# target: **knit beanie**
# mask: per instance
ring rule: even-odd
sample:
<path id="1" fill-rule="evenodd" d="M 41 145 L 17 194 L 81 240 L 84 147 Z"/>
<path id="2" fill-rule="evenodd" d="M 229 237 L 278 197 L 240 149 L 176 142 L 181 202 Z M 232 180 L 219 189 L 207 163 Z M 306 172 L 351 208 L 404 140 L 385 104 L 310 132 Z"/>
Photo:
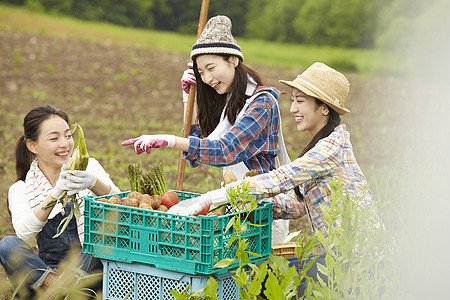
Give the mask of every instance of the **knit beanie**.
<path id="1" fill-rule="evenodd" d="M 193 59 L 197 56 L 203 54 L 228 54 L 237 56 L 243 62 L 244 57 L 239 46 L 233 37 L 231 31 L 232 26 L 231 21 L 228 17 L 219 15 L 209 19 L 195 45 L 193 45 L 190 57 Z"/>

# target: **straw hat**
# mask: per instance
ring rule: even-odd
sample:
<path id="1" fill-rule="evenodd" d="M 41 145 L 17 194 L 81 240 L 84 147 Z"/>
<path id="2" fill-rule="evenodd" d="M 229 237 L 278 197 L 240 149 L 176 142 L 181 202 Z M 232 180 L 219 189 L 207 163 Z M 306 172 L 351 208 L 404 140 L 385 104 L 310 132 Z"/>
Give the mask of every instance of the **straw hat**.
<path id="1" fill-rule="evenodd" d="M 307 69 L 294 80 L 292 81 L 278 80 L 282 83 L 294 88 L 296 88 L 308 95 L 314 97 L 328 105 L 341 115 L 350 112 L 344 105 L 350 89 L 350 84 L 346 77 L 341 73 L 330 67 L 320 62 L 316 62 Z"/>
<path id="2" fill-rule="evenodd" d="M 197 56 L 203 54 L 228 54 L 238 56 L 242 62 L 244 57 L 239 46 L 238 45 L 231 32 L 232 25 L 231 21 L 228 17 L 219 15 L 209 19 L 195 45 L 193 45 L 190 57 L 193 59 Z"/>

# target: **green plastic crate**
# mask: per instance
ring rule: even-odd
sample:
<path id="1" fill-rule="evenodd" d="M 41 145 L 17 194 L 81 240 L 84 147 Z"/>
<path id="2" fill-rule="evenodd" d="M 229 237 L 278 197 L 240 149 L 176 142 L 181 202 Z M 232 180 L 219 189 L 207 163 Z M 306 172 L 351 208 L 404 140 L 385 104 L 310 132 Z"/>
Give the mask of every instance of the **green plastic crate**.
<path id="1" fill-rule="evenodd" d="M 95 201 L 101 197 L 95 198 L 90 196 L 85 198 L 85 226 L 83 251 L 99 258 L 130 263 L 136 262 L 154 266 L 158 268 L 192 274 L 218 274 L 227 272 L 238 267 L 238 261 L 226 268 L 217 268 L 213 265 L 222 259 L 236 257 L 237 244 L 236 240 L 228 247 L 228 243 L 235 233 L 233 227 L 225 232 L 228 223 L 233 214 L 229 214 L 222 216 L 184 216 Z M 271 251 L 272 202 L 261 202 L 248 218 L 250 222 L 259 225 L 255 226 L 246 224 L 241 232 L 243 238 L 247 239 L 249 244 L 246 250 L 262 256 L 249 256 L 251 263 L 259 264 L 268 259 Z M 182 201 L 199 195 L 199 194 L 176 191 Z M 122 197 L 126 196 L 128 192 L 116 194 Z"/>

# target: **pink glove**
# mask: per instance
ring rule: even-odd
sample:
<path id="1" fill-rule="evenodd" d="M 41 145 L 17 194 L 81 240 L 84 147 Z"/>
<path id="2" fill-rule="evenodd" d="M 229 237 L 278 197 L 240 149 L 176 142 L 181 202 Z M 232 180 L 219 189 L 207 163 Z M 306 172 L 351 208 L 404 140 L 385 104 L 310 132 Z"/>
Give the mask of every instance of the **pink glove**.
<path id="1" fill-rule="evenodd" d="M 137 154 L 142 154 L 140 153 L 146 152 L 150 154 L 152 148 L 162 148 L 167 146 L 173 148 L 176 143 L 176 139 L 174 135 L 141 135 L 140 137 L 136 138 L 129 139 L 122 142 L 122 146 L 125 146 L 134 144 L 135 150 Z"/>
<path id="2" fill-rule="evenodd" d="M 181 81 L 183 93 L 183 102 L 188 102 L 188 97 L 189 93 L 190 85 L 196 85 L 196 79 L 195 74 L 193 70 L 193 63 L 188 63 L 187 66 L 188 67 L 184 72 L 182 76 Z"/>

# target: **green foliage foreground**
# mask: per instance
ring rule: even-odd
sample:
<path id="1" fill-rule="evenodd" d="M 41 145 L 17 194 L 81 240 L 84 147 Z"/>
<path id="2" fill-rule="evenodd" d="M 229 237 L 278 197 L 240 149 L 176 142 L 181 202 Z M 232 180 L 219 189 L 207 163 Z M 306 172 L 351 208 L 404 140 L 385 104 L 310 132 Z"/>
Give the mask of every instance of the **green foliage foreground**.
<path id="1" fill-rule="evenodd" d="M 231 218 L 227 228 L 233 227 L 237 233 L 235 240 L 239 245 L 236 258 L 239 262 L 239 266 L 235 272 L 234 278 L 240 292 L 240 299 L 256 299 L 261 292 L 264 279 L 265 295 L 268 300 L 292 299 L 296 295 L 296 291 L 301 281 L 306 281 L 307 287 L 303 299 L 391 299 L 395 278 L 391 262 L 395 254 L 393 240 L 391 236 L 385 230 L 381 220 L 377 215 L 375 205 L 362 202 L 363 197 L 350 197 L 339 179 L 334 179 L 330 183 L 332 193 L 330 197 L 331 205 L 322 207 L 328 229 L 327 236 L 316 229 L 314 239 L 305 234 L 297 240 L 296 255 L 299 259 L 301 267 L 298 274 L 294 266 L 290 267 L 286 258 L 271 255 L 268 264 L 256 265 L 249 263 L 248 255 L 258 255 L 246 251 L 247 241 L 241 238 L 240 231 L 245 224 L 256 226 L 238 217 Z M 251 194 L 251 188 L 243 185 L 242 189 L 232 190 L 228 195 L 231 206 L 235 209 L 237 215 L 242 213 L 241 208 L 245 203 L 250 212 L 256 208 L 257 204 Z M 216 290 L 218 285 L 211 277 L 205 289 L 193 292 L 186 291 L 182 293 L 171 291 L 177 300 L 205 299 L 217 299 Z M 317 263 L 318 272 L 317 277 L 310 277 L 306 273 L 316 261 L 318 256 L 317 249 L 325 249 L 325 265 Z M 226 259 L 216 263 L 217 267 L 226 267 L 236 260 Z"/>

